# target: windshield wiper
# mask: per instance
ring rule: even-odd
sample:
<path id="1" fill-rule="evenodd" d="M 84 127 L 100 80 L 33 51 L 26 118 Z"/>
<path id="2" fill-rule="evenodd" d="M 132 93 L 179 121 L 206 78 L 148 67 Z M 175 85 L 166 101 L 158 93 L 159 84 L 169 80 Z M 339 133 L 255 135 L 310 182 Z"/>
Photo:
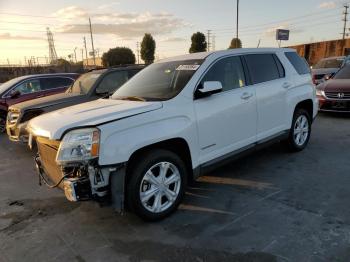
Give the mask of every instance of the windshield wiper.
<path id="1" fill-rule="evenodd" d="M 118 97 L 115 99 L 124 100 L 137 101 L 141 101 L 144 102 L 147 100 L 141 97 L 135 96 L 126 96 L 124 97 Z"/>

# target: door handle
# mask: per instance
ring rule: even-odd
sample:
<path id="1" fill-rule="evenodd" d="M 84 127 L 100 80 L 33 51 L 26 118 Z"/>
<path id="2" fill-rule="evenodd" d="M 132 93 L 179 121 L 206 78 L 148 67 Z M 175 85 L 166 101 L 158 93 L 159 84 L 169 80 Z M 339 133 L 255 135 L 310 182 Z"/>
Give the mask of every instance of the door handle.
<path id="1" fill-rule="evenodd" d="M 290 87 L 292 85 L 288 82 L 286 82 L 282 84 L 282 87 L 286 89 Z"/>
<path id="2" fill-rule="evenodd" d="M 253 94 L 252 93 L 248 93 L 246 92 L 241 95 L 241 99 L 247 100 L 253 96 Z"/>
<path id="3" fill-rule="evenodd" d="M 44 96 L 44 95 L 38 95 L 37 98 L 45 97 Z"/>

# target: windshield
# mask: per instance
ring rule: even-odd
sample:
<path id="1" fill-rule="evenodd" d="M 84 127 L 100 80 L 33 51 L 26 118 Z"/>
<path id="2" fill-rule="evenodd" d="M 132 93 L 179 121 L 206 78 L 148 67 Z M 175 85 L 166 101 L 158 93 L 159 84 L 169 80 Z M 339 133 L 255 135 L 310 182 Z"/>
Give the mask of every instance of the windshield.
<path id="1" fill-rule="evenodd" d="M 13 79 L 12 79 L 0 85 L 0 94 L 4 93 L 5 92 L 14 85 L 21 81 L 22 80 L 26 78 L 27 77 L 18 77 Z"/>
<path id="2" fill-rule="evenodd" d="M 174 97 L 179 93 L 180 93 L 192 77 L 196 71 L 203 62 L 203 60 L 187 60 L 183 61 L 175 61 L 153 64 L 147 67 L 126 83 L 113 94 L 112 99 L 125 99 L 145 101 L 161 101 L 170 99 Z"/>
<path id="3" fill-rule="evenodd" d="M 344 60 L 344 58 L 337 58 L 333 59 L 326 59 L 322 60 L 315 65 L 314 68 L 314 69 L 329 68 L 340 68 Z"/>
<path id="4" fill-rule="evenodd" d="M 334 77 L 332 78 L 335 79 L 350 79 L 350 66 L 345 66 L 347 67 L 344 67 L 336 73 Z"/>
<path id="5" fill-rule="evenodd" d="M 92 72 L 84 74 L 77 79 L 74 83 L 72 87 L 67 90 L 66 93 L 70 93 L 85 94 L 89 93 L 94 84 L 101 75 L 104 72 L 98 71 L 100 72 L 95 71 L 97 72 Z"/>

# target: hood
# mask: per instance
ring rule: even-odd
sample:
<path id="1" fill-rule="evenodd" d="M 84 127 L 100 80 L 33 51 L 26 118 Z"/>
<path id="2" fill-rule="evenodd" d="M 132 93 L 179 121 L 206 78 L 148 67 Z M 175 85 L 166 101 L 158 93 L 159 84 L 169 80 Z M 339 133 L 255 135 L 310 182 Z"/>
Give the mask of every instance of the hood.
<path id="1" fill-rule="evenodd" d="M 350 92 L 350 79 L 331 79 L 318 86 L 318 89 L 323 90 L 326 92 Z"/>
<path id="2" fill-rule="evenodd" d="M 335 73 L 340 69 L 338 68 L 321 68 L 319 69 L 312 69 L 312 75 L 323 75 Z"/>
<path id="3" fill-rule="evenodd" d="M 94 101 L 81 104 L 48 113 L 33 119 L 29 122 L 28 127 L 29 130 L 33 135 L 46 137 L 54 140 L 58 140 L 62 137 L 63 133 L 69 129 L 87 126 L 97 126 L 104 123 L 140 114 L 159 109 L 163 106 L 161 102 L 148 102 L 130 101 L 107 99 L 100 99 Z"/>
<path id="4" fill-rule="evenodd" d="M 74 101 L 77 101 L 77 104 L 84 96 L 84 95 L 72 93 L 59 93 L 61 94 L 52 95 L 27 101 L 11 106 L 12 109 L 16 109 L 22 111 L 24 111 L 30 109 L 40 109 L 53 106 L 60 105 L 64 106 L 64 104 L 69 104 Z"/>

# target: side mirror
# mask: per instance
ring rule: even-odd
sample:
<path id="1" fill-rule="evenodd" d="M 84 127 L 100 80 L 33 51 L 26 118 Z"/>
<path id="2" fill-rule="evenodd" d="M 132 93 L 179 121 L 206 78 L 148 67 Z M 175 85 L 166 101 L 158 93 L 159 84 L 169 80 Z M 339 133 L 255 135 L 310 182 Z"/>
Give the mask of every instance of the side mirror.
<path id="1" fill-rule="evenodd" d="M 202 84 L 202 85 L 198 87 L 195 93 L 196 98 L 199 98 L 209 96 L 213 94 L 218 93 L 222 91 L 222 86 L 221 82 L 217 81 L 207 81 Z"/>
<path id="2" fill-rule="evenodd" d="M 16 90 L 10 93 L 10 97 L 14 99 L 14 98 L 18 98 L 21 94 L 20 91 Z"/>

